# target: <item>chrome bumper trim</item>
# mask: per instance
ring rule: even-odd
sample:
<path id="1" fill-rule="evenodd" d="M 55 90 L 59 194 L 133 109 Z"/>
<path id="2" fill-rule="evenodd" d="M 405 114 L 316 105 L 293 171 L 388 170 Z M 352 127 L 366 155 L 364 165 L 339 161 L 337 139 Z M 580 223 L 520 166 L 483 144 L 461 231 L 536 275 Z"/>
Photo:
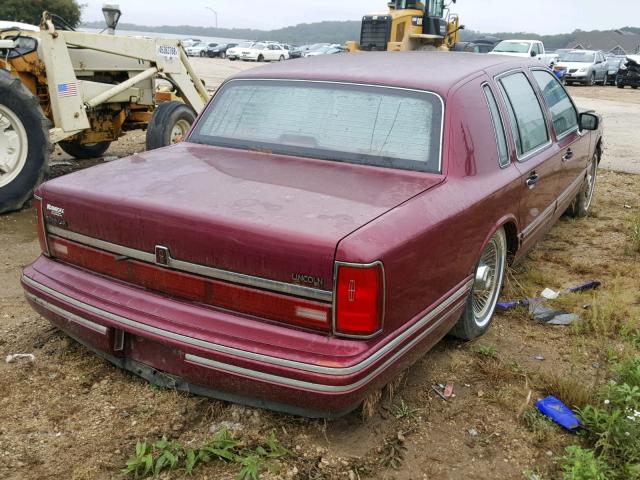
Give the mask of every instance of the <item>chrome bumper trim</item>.
<path id="1" fill-rule="evenodd" d="M 33 288 L 76 307 L 105 318 L 113 322 L 196 347 L 202 348 L 213 352 L 231 355 L 239 358 L 315 373 L 342 376 L 360 372 L 384 356 L 391 350 L 410 337 L 414 335 L 424 326 L 449 308 L 455 309 L 466 301 L 466 295 L 473 284 L 473 280 L 468 281 L 452 295 L 416 323 L 361 362 L 350 367 L 328 367 L 316 365 L 260 354 L 218 344 L 179 334 L 155 327 L 111 313 L 77 300 L 43 285 L 23 275 L 21 280 Z M 442 320 L 427 329 L 396 353 L 393 358 L 402 355 L 418 341 L 435 329 Z M 379 368 L 386 368 L 386 363 Z"/>
<path id="2" fill-rule="evenodd" d="M 74 323 L 78 324 L 103 335 L 106 335 L 108 331 L 107 327 L 88 320 L 61 308 L 46 301 L 30 293 L 25 292 L 26 297 L 30 300 L 48 310 Z"/>
<path id="3" fill-rule="evenodd" d="M 330 291 L 321 290 L 303 286 L 233 272 L 175 259 L 169 258 L 168 268 L 216 279 L 291 295 L 327 302 L 331 302 L 334 294 Z M 47 225 L 47 232 L 60 237 L 115 254 L 156 265 L 155 253 L 151 253 L 127 247 L 66 230 L 52 225 Z"/>

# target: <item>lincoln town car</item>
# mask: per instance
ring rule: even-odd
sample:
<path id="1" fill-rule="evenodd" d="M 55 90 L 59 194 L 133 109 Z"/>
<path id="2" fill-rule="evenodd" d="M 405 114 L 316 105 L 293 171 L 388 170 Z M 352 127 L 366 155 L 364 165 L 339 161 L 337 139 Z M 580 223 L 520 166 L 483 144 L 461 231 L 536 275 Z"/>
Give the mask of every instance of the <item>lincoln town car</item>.
<path id="1" fill-rule="evenodd" d="M 580 111 L 551 71 L 538 62 L 510 57 L 438 52 L 370 53 L 312 58 L 253 69 L 225 81 L 181 143 L 80 171 L 42 184 L 36 192 L 35 205 L 42 256 L 23 270 L 22 283 L 31 306 L 78 342 L 110 362 L 157 385 L 231 401 L 309 416 L 334 417 L 351 411 L 422 356 L 448 333 L 468 341 L 485 333 L 490 326 L 508 263 L 519 260 L 563 214 L 584 217 L 590 211 L 602 149 L 602 124 L 597 113 Z"/>

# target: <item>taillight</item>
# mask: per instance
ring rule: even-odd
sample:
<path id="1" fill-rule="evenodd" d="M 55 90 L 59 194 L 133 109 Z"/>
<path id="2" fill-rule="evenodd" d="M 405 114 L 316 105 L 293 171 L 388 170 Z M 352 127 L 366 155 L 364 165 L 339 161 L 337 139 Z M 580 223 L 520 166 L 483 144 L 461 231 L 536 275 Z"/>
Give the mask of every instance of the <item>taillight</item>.
<path id="1" fill-rule="evenodd" d="M 46 234 L 46 229 L 45 222 L 42 205 L 42 200 L 39 196 L 34 196 L 33 205 L 35 210 L 36 224 L 38 237 L 41 250 L 43 254 L 49 256 L 50 254 L 47 241 Z"/>
<path id="2" fill-rule="evenodd" d="M 384 270 L 380 262 L 366 265 L 346 264 L 337 262 L 337 267 L 335 301 L 335 333 L 345 335 L 361 337 L 369 337 L 379 332 L 383 326 L 385 289 Z"/>

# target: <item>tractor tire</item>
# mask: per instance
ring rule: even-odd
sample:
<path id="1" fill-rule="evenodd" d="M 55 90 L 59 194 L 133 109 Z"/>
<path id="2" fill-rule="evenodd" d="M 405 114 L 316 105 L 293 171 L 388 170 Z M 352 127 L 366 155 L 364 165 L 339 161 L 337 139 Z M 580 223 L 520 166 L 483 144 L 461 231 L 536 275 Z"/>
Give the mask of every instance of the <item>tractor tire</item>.
<path id="1" fill-rule="evenodd" d="M 45 116 L 36 97 L 25 87 L 19 79 L 0 68 L 0 213 L 18 210 L 32 197 L 34 189 L 41 183 L 47 171 L 49 156 L 52 149 L 49 139 L 50 122 Z"/>
<path id="2" fill-rule="evenodd" d="M 71 156 L 77 159 L 89 159 L 102 157 L 103 155 L 108 149 L 111 143 L 110 141 L 105 141 L 92 144 L 82 144 L 75 140 L 73 141 L 60 141 L 58 144 L 62 150 Z"/>
<path id="3" fill-rule="evenodd" d="M 157 106 L 148 127 L 146 137 L 146 150 L 152 150 L 168 146 L 179 142 L 187 134 L 195 120 L 197 115 L 189 106 L 177 101 L 170 101 Z"/>

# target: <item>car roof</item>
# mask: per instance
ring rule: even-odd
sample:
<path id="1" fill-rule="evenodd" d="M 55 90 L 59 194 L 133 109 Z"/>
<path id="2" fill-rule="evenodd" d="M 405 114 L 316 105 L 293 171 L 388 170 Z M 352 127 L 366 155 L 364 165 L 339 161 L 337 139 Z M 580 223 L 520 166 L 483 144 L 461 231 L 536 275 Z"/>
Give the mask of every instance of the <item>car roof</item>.
<path id="1" fill-rule="evenodd" d="M 344 82 L 391 86 L 433 91 L 445 96 L 451 87 L 459 82 L 486 71 L 493 74 L 525 66 L 540 66 L 539 62 L 516 57 L 458 52 L 364 52 L 342 55 L 332 55 L 311 57 L 284 63 L 274 64 L 255 69 L 247 70 L 233 77 L 235 79 L 287 79 Z"/>

